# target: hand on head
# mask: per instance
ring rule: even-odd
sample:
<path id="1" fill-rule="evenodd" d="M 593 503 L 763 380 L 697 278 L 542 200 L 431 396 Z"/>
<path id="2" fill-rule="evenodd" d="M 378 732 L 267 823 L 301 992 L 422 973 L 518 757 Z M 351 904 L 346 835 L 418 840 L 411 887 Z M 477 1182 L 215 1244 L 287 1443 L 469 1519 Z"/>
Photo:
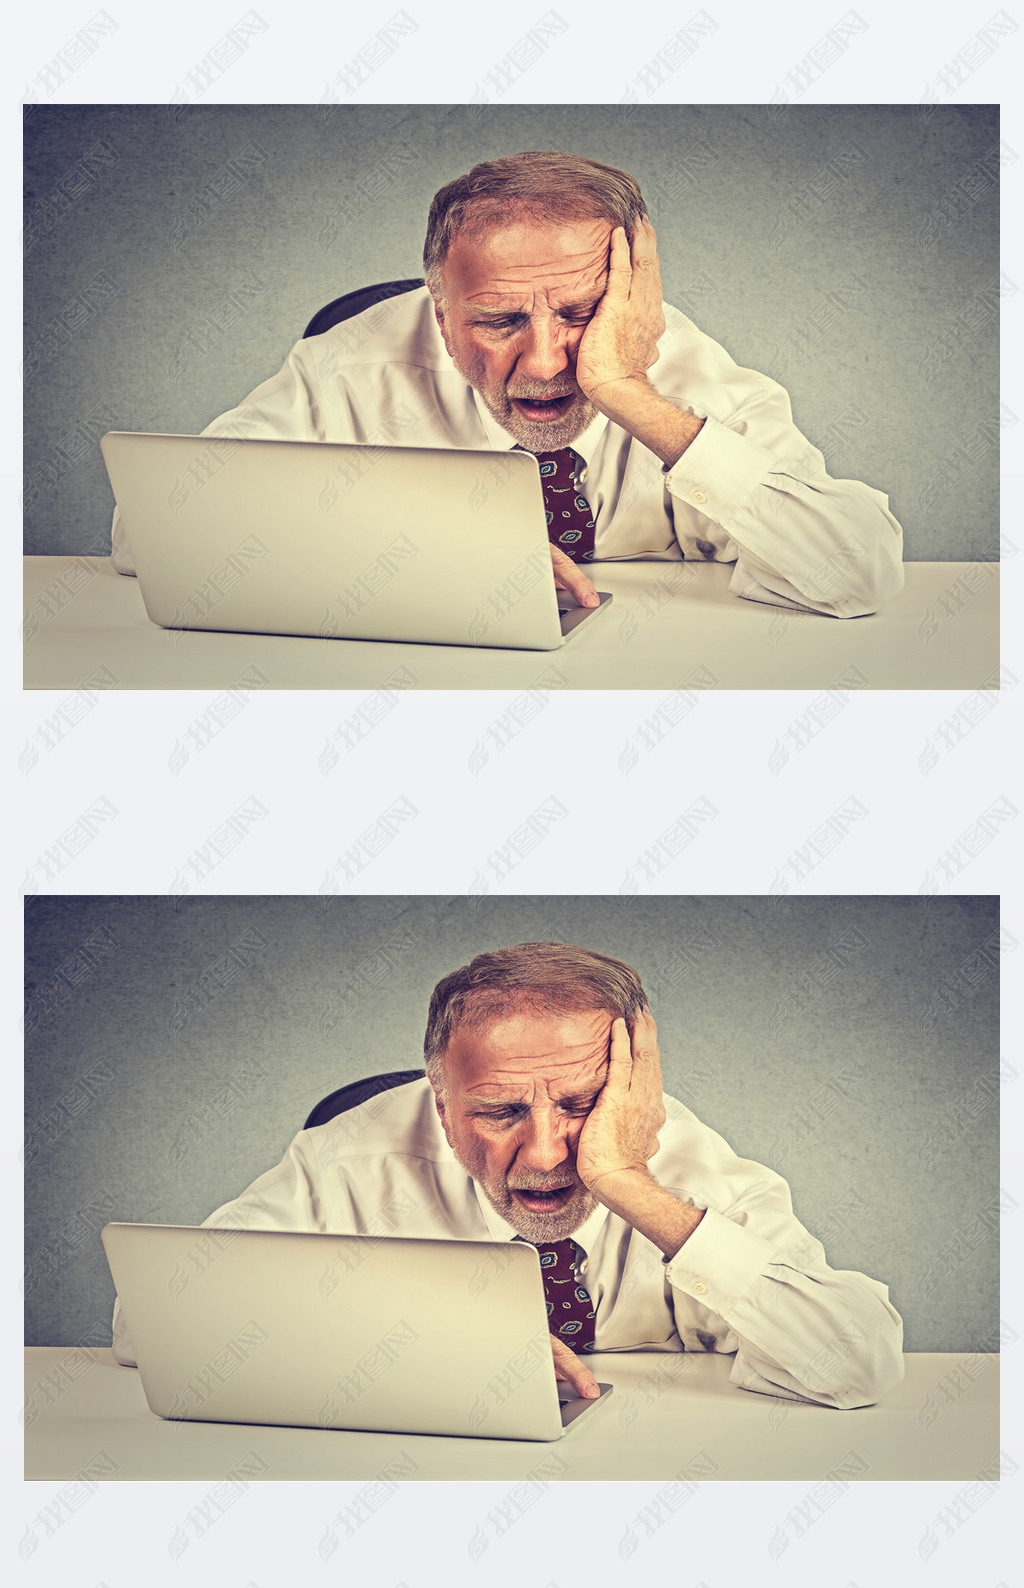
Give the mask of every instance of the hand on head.
<path id="1" fill-rule="evenodd" d="M 631 1033 L 624 1018 L 615 1019 L 611 1027 L 607 1076 L 597 1101 L 585 1121 L 576 1148 L 576 1171 L 583 1183 L 601 1198 L 601 1177 L 624 1170 L 647 1169 L 648 1162 L 658 1149 L 658 1132 L 666 1121 L 656 1024 L 648 1009 L 636 1015 Z"/>
<path id="2" fill-rule="evenodd" d="M 665 329 L 657 238 L 649 219 L 645 216 L 637 223 L 631 244 L 622 226 L 613 229 L 610 240 L 608 276 L 604 294 L 582 337 L 576 356 L 576 379 L 581 391 L 601 408 L 599 389 L 611 381 L 643 379 L 659 357 L 658 342 Z"/>

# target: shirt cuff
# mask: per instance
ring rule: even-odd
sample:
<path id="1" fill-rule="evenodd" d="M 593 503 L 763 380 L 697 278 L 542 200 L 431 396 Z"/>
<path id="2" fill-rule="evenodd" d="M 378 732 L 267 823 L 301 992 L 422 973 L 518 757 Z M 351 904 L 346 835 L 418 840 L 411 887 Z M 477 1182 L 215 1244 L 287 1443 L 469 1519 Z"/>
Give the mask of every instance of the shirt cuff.
<path id="1" fill-rule="evenodd" d="M 680 1290 L 700 1304 L 728 1319 L 731 1312 L 773 1259 L 774 1249 L 771 1243 L 709 1208 L 700 1223 L 675 1256 L 666 1262 L 667 1276 L 674 1289 Z"/>
<path id="2" fill-rule="evenodd" d="M 666 473 L 665 482 L 672 496 L 724 527 L 762 482 L 778 461 L 770 451 L 709 417 L 694 440 Z"/>

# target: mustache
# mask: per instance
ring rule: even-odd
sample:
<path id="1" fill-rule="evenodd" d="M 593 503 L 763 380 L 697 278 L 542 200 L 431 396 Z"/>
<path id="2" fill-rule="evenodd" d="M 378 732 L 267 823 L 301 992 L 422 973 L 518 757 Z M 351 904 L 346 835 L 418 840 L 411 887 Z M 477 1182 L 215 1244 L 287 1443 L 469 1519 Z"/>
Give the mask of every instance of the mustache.
<path id="1" fill-rule="evenodd" d="M 526 400 L 549 399 L 575 395 L 579 392 L 578 386 L 574 384 L 558 389 L 550 385 L 535 382 L 527 384 L 526 388 L 513 390 L 507 386 L 506 391 L 509 398 Z"/>
<path id="2" fill-rule="evenodd" d="M 527 1180 L 520 1176 L 506 1178 L 506 1184 L 510 1190 L 538 1191 L 559 1189 L 568 1186 L 582 1189 L 583 1183 L 576 1174 L 568 1175 L 563 1171 L 541 1176 L 534 1176 Z"/>

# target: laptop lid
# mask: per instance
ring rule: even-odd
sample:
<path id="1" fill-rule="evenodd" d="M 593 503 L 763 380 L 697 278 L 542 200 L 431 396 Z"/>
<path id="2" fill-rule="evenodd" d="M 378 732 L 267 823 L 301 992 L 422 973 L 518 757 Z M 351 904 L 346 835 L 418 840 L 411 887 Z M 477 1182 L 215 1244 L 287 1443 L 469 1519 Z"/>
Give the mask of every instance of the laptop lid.
<path id="1" fill-rule="evenodd" d="M 539 1258 L 529 1244 L 371 1237 L 113 1223 L 102 1231 L 104 1247 L 134 1346 L 150 1410 L 167 1418 L 536 1440 L 557 1439 L 569 1424 L 601 1402 L 581 1400 L 554 1378 Z"/>
<path id="2" fill-rule="evenodd" d="M 552 574 L 541 483 L 531 454 L 109 432 L 100 442 L 149 617 L 164 627 L 533 649 L 556 649 L 564 638 Z M 565 597 L 566 633 L 602 609 L 583 609 Z"/>

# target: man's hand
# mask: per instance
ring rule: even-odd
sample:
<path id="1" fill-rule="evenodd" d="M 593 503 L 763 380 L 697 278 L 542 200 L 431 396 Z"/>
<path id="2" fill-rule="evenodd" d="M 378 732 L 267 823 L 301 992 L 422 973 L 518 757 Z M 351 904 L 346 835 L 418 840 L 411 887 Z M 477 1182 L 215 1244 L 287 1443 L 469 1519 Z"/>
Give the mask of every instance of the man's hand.
<path id="1" fill-rule="evenodd" d="M 675 1255 L 703 1219 L 705 1212 L 660 1186 L 647 1165 L 658 1148 L 658 1132 L 666 1121 L 656 1026 L 648 1010 L 637 1015 L 631 1036 L 623 1019 L 615 1019 L 611 1028 L 608 1070 L 604 1085 L 580 1132 L 576 1152 L 576 1171 L 601 1203 L 647 1237 L 669 1258 Z"/>
<path id="2" fill-rule="evenodd" d="M 597 607 L 600 603 L 600 598 L 592 582 L 579 565 L 573 562 L 571 558 L 557 546 L 550 544 L 550 551 L 556 589 L 568 591 L 579 603 L 581 607 Z"/>
<path id="3" fill-rule="evenodd" d="M 666 329 L 656 235 L 646 216 L 636 226 L 631 247 L 622 228 L 615 228 L 611 234 L 608 277 L 604 294 L 581 339 L 576 358 L 576 382 L 591 402 L 607 417 L 652 451 L 666 466 L 673 466 L 696 438 L 705 421 L 663 396 L 648 378 L 647 372 L 659 358 L 658 341 Z"/>
<path id="4" fill-rule="evenodd" d="M 631 1037 L 624 1019 L 618 1018 L 612 1023 L 607 1076 L 601 1091 L 582 1128 L 577 1146 L 576 1165 L 578 1174 L 588 1188 L 601 1198 L 600 1182 L 603 1176 L 624 1170 L 647 1170 L 648 1161 L 658 1149 L 658 1132 L 666 1122 L 656 1024 L 648 1011 L 642 1011 L 635 1019 Z"/>
<path id="5" fill-rule="evenodd" d="M 554 1336 L 550 1337 L 556 1379 L 570 1384 L 582 1398 L 599 1398 L 600 1392 L 597 1382 L 589 1368 L 585 1364 L 563 1341 Z"/>
<path id="6" fill-rule="evenodd" d="M 659 358 L 657 343 L 665 329 L 656 235 L 650 221 L 645 216 L 637 223 L 631 246 L 623 228 L 617 226 L 611 234 L 608 278 L 603 296 L 581 339 L 576 360 L 576 380 L 582 391 L 603 410 L 600 388 L 613 381 L 645 379 L 647 371 Z"/>

